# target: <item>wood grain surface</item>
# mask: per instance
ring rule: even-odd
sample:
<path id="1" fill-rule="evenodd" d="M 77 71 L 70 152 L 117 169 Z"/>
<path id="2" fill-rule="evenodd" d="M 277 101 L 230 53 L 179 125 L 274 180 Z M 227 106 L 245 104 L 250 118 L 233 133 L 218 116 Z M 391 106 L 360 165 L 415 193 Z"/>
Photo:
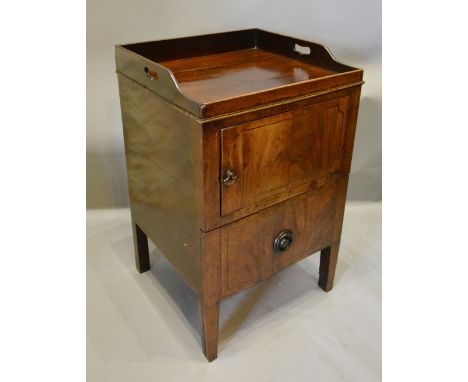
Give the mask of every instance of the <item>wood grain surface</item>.
<path id="1" fill-rule="evenodd" d="M 343 97 L 305 108 L 221 130 L 222 175 L 229 169 L 237 175 L 237 180 L 233 185 L 221 185 L 221 214 L 225 216 L 275 195 L 282 196 L 277 202 L 290 197 L 289 191 L 298 186 L 309 183 L 342 171 L 349 98 Z"/>
<path id="2" fill-rule="evenodd" d="M 226 297 L 269 277 L 281 269 L 333 243 L 333 227 L 336 203 L 338 196 L 338 183 L 335 181 L 258 213 L 221 228 L 221 274 L 222 296 Z M 273 247 L 274 238 L 282 231 L 287 229 L 293 232 L 293 244 L 284 252 L 276 252 Z"/>
<path id="3" fill-rule="evenodd" d="M 193 119 L 188 117 L 178 109 L 170 107 L 167 103 L 143 87 L 123 76 L 119 76 L 120 91 L 129 192 L 132 216 L 134 222 L 156 245 L 178 271 L 187 283 L 196 291 L 200 290 L 200 269 L 199 265 L 200 245 L 200 212 L 202 208 L 201 145 L 202 127 Z"/>
<path id="4" fill-rule="evenodd" d="M 327 76 L 336 73 L 332 71 L 266 51 L 254 48 L 245 50 L 179 60 L 159 62 L 173 72 L 179 84 L 180 88 L 186 95 L 200 103 L 204 104 L 226 99 L 238 97 L 242 95 Z"/>

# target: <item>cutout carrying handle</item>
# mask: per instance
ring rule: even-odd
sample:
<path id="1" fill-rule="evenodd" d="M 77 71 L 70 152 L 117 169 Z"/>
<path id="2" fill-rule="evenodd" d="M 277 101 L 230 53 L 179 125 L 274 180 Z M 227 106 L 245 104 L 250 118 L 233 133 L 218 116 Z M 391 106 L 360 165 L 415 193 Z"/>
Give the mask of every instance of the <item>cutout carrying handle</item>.
<path id="1" fill-rule="evenodd" d="M 293 48 L 293 50 L 297 53 L 301 55 L 310 55 L 311 51 L 310 47 L 304 46 L 302 46 L 296 43 Z"/>
<path id="2" fill-rule="evenodd" d="M 145 66 L 144 69 L 144 71 L 146 75 L 151 81 L 159 79 L 158 78 L 158 73 L 155 71 L 149 69 L 149 68 Z"/>

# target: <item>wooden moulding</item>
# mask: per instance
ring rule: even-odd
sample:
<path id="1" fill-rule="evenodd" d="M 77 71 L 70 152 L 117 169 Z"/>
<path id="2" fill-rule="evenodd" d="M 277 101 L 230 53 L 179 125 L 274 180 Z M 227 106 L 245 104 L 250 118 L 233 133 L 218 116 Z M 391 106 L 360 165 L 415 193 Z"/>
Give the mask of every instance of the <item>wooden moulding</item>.
<path id="1" fill-rule="evenodd" d="M 321 92 L 331 92 L 362 83 L 363 70 L 345 65 L 337 62 L 327 48 L 322 45 L 257 29 L 245 30 L 116 46 L 117 72 L 136 82 L 202 121 L 257 108 L 265 107 Z M 238 70 L 250 71 L 253 77 L 257 72 L 268 77 L 268 72 L 280 74 L 281 80 L 274 81 L 271 77 L 252 82 L 251 87 L 245 82 L 245 91 L 216 95 L 204 99 L 202 95 L 221 88 L 228 89 L 233 88 L 229 82 Z M 230 59 L 230 55 L 237 55 L 240 61 L 230 70 L 227 63 Z M 206 72 L 217 75 L 216 82 Z M 178 77 L 191 78 L 179 83 Z M 305 48 L 305 54 L 301 47 Z"/>

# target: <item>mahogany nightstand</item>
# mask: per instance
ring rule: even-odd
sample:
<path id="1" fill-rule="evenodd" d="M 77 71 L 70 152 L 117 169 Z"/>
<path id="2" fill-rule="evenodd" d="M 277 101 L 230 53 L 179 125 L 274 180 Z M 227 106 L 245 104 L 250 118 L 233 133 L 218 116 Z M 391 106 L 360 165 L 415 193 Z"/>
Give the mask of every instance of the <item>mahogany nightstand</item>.
<path id="1" fill-rule="evenodd" d="M 182 277 L 199 296 L 204 354 L 211 361 L 217 357 L 219 305 L 221 300 L 268 277 L 311 254 L 320 251 L 319 285 L 327 292 L 332 288 L 338 253 L 362 81 L 363 71 L 337 62 L 326 48 L 321 45 L 256 29 L 117 46 L 116 54 L 137 269 L 143 273 L 150 268 L 147 237 L 151 239 Z"/>

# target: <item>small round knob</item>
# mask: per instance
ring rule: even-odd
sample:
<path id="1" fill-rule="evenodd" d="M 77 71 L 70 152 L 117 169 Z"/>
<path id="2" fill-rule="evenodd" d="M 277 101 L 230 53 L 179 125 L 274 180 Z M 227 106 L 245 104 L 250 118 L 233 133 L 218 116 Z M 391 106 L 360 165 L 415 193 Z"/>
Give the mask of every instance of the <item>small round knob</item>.
<path id="1" fill-rule="evenodd" d="M 278 234 L 274 240 L 273 247 L 274 245 L 274 250 L 278 252 L 283 252 L 287 250 L 289 248 L 293 241 L 293 234 L 291 230 L 283 230 Z"/>
<path id="2" fill-rule="evenodd" d="M 229 169 L 224 173 L 223 183 L 224 185 L 229 186 L 233 184 L 237 179 L 237 177 L 235 173 Z"/>

